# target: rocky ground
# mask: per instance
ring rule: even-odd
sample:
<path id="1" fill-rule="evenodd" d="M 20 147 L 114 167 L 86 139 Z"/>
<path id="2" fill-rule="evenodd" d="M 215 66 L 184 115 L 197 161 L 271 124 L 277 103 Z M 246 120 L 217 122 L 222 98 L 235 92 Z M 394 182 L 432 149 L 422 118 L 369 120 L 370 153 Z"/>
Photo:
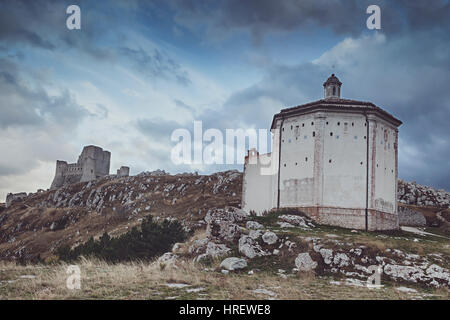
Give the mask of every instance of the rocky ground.
<path id="1" fill-rule="evenodd" d="M 292 210 L 284 210 L 272 213 L 264 217 L 249 217 L 236 207 L 217 210 L 210 210 L 204 219 L 207 225 L 204 237 L 192 240 L 186 251 L 186 243 L 183 250 L 181 245 L 175 246 L 173 252 L 165 254 L 159 261 L 172 263 L 180 257 L 188 258 L 203 263 L 216 259 L 222 260 L 218 272 L 227 273 L 243 269 L 251 273 L 256 273 L 265 270 L 284 278 L 300 273 L 312 273 L 316 276 L 334 276 L 339 283 L 365 286 L 369 276 L 373 274 L 375 268 L 379 268 L 383 282 L 400 284 L 424 288 L 450 288 L 449 266 L 450 238 L 429 234 L 419 235 L 402 231 L 386 233 L 365 232 L 317 225 L 299 212 Z"/>

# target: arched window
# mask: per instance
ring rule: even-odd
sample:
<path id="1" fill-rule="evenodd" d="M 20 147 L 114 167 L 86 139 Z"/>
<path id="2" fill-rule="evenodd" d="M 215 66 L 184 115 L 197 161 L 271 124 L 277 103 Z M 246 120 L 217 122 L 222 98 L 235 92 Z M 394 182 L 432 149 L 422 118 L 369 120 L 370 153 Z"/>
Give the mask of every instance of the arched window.
<path id="1" fill-rule="evenodd" d="M 333 95 L 336 95 L 336 88 L 337 87 L 333 86 Z"/>

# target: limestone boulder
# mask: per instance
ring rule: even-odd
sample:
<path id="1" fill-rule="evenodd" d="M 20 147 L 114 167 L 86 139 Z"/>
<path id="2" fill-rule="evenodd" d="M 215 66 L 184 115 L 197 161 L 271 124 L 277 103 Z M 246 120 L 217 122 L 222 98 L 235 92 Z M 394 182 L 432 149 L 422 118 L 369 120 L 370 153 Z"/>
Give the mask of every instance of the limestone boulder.
<path id="1" fill-rule="evenodd" d="M 232 250 L 223 244 L 217 244 L 213 242 L 208 242 L 207 247 L 206 245 L 206 250 L 205 254 L 212 257 L 219 257 L 227 254 Z"/>
<path id="2" fill-rule="evenodd" d="M 267 254 L 256 241 L 249 236 L 245 235 L 243 235 L 239 240 L 239 252 L 248 258 L 252 259 L 256 257 L 261 256 L 267 255 Z"/>
<path id="3" fill-rule="evenodd" d="M 278 239 L 277 235 L 274 232 L 268 231 L 262 235 L 262 239 L 265 243 L 270 245 L 276 243 Z"/>
<path id="4" fill-rule="evenodd" d="M 295 226 L 308 229 L 314 227 L 314 225 L 311 221 L 311 220 L 305 217 L 297 215 L 281 215 L 279 218 L 282 222 Z"/>
<path id="5" fill-rule="evenodd" d="M 234 257 L 231 257 L 227 258 L 221 262 L 220 267 L 226 270 L 231 271 L 232 271 L 245 268 L 247 267 L 247 263 L 245 259 Z"/>
<path id="6" fill-rule="evenodd" d="M 178 258 L 178 256 L 177 255 L 172 253 L 173 252 L 167 252 L 158 258 L 157 262 L 159 263 L 157 264 L 173 265 L 175 264 Z"/>
<path id="7" fill-rule="evenodd" d="M 303 252 L 305 253 L 301 253 L 296 257 L 295 261 L 295 265 L 298 270 L 304 272 L 312 271 L 316 268 L 318 264 L 311 257 L 308 252 Z"/>
<path id="8" fill-rule="evenodd" d="M 258 230 L 250 230 L 249 235 L 252 239 L 256 240 L 260 238 L 262 236 L 263 232 L 264 231 Z"/>
<path id="9" fill-rule="evenodd" d="M 255 221 L 247 221 L 246 226 L 247 229 L 257 230 L 259 229 L 263 229 L 264 227 L 263 225 Z"/>

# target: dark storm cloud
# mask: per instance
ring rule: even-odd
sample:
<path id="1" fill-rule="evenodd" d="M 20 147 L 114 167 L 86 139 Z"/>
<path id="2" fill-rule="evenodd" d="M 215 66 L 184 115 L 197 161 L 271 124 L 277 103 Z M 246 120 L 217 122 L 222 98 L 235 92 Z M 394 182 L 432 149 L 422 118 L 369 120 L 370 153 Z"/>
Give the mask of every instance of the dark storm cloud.
<path id="1" fill-rule="evenodd" d="M 211 2 L 206 0 L 172 0 L 171 4 L 175 12 L 175 19 L 180 25 L 197 30 L 203 30 L 205 25 L 208 35 L 216 39 L 237 30 L 246 30 L 251 33 L 255 42 L 259 42 L 267 33 L 300 30 L 306 31 L 310 28 L 330 28 L 334 33 L 355 36 L 360 34 L 366 30 L 366 20 L 368 16 L 365 11 L 369 5 L 376 4 L 380 6 L 382 13 L 382 30 L 388 34 L 406 31 L 416 31 L 450 25 L 450 4 L 445 0 L 422 1 L 418 0 L 413 1 L 345 0 L 338 1 L 320 0 L 283 0 L 279 1 L 267 0 L 224 0 Z"/>
<path id="2" fill-rule="evenodd" d="M 3 128 L 18 126 L 43 126 L 48 123 L 55 123 L 63 126 L 67 129 L 75 127 L 87 113 L 85 109 L 76 103 L 74 99 L 68 91 L 64 89 L 57 95 L 50 95 L 41 87 L 35 82 L 32 88 L 22 79 L 19 68 L 13 63 L 5 59 L 0 59 L 0 104 L 1 108 L 0 129 Z"/>
<path id="3" fill-rule="evenodd" d="M 128 38 L 126 32 L 119 27 L 123 24 L 129 27 L 130 21 L 130 16 L 135 16 L 140 9 L 147 10 L 153 6 L 146 5 L 138 6 L 134 3 L 118 2 L 111 2 L 111 6 L 101 4 L 91 1 L 47 1 L 43 0 L 29 1 L 13 1 L 7 0 L 0 3 L 0 40 L 6 45 L 0 47 L 0 51 L 6 52 L 15 45 L 31 46 L 39 49 L 80 54 L 80 58 L 87 56 L 101 62 L 118 64 L 122 58 L 127 59 L 134 69 L 150 77 L 171 80 L 175 79 L 180 84 L 187 85 L 191 82 L 188 73 L 172 58 L 166 53 L 156 48 L 151 49 L 131 48 L 126 45 Z M 81 30 L 67 30 L 66 25 L 66 7 L 74 3 L 80 5 L 81 11 Z"/>
<path id="4" fill-rule="evenodd" d="M 109 49 L 97 44 L 97 41 L 107 34 L 109 24 L 112 19 L 101 12 L 103 11 L 90 10 L 82 11 L 82 30 L 78 31 L 71 31 L 66 28 L 66 8 L 72 4 L 88 4 L 88 2 L 82 1 L 78 1 L 36 0 L 32 1 L 10 0 L 5 0 L 0 3 L 0 40 L 5 43 L 11 45 L 18 44 L 51 51 L 60 50 L 76 49 L 85 54 L 98 59 L 113 58 Z M 88 27 L 87 24 L 95 21 L 95 26 Z"/>
<path id="5" fill-rule="evenodd" d="M 128 57 L 136 70 L 150 77 L 155 77 L 169 79 L 173 79 L 182 84 L 187 86 L 191 82 L 186 71 L 183 70 L 180 65 L 168 56 L 163 54 L 159 50 L 155 48 L 152 50 L 145 50 L 141 48 L 133 49 L 126 47 L 122 47 L 118 50 L 120 55 Z"/>
<path id="6" fill-rule="evenodd" d="M 46 40 L 44 35 L 39 33 L 40 28 L 36 20 L 43 17 L 47 23 L 54 23 L 54 18 L 51 14 L 52 10 L 49 11 L 50 2 L 34 1 L 2 1 L 0 4 L 0 40 L 5 42 L 14 43 L 26 43 L 33 46 L 51 50 L 55 48 L 55 45 L 47 39 Z"/>

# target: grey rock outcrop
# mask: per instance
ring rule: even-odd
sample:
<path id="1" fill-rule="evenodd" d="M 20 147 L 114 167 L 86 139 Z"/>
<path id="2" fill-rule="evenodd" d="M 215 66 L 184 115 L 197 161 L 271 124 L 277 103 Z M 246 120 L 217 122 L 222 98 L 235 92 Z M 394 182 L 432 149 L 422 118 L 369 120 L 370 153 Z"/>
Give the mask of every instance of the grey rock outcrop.
<path id="1" fill-rule="evenodd" d="M 246 256 L 246 257 L 251 259 L 255 257 L 267 255 L 267 254 L 255 240 L 249 236 L 245 235 L 243 235 L 239 240 L 239 252 Z"/>
<path id="2" fill-rule="evenodd" d="M 274 232 L 268 231 L 262 235 L 262 240 L 266 243 L 270 245 L 276 243 L 278 239 L 277 235 Z"/>
<path id="3" fill-rule="evenodd" d="M 301 253 L 296 257 L 295 261 L 295 265 L 299 271 L 301 271 L 306 272 L 311 271 L 317 267 L 317 262 L 315 262 L 307 252 L 303 252 L 305 253 Z"/>
<path id="4" fill-rule="evenodd" d="M 247 221 L 246 226 L 249 230 L 250 229 L 254 230 L 263 229 L 263 225 L 257 222 L 253 221 Z"/>
<path id="5" fill-rule="evenodd" d="M 231 257 L 227 258 L 221 262 L 220 267 L 221 267 L 227 270 L 232 271 L 245 268 L 247 267 L 247 263 L 245 259 L 234 257 Z"/>
<path id="6" fill-rule="evenodd" d="M 167 252 L 158 258 L 157 262 L 160 264 L 170 265 L 174 265 L 177 260 L 178 256 L 177 255 L 172 253 L 173 252 Z"/>
<path id="7" fill-rule="evenodd" d="M 246 216 L 244 211 L 236 208 L 227 208 L 225 209 L 216 209 L 208 211 L 204 219 L 207 224 L 206 231 L 208 237 L 215 238 L 223 239 L 227 241 L 231 241 L 238 238 L 240 234 L 240 227 L 236 223 L 244 220 Z"/>
<path id="8" fill-rule="evenodd" d="M 420 185 L 415 182 L 407 182 L 399 179 L 398 184 L 398 201 L 402 203 L 424 206 L 450 207 L 450 193 L 443 190 L 438 190 L 431 187 L 425 186 Z"/>

